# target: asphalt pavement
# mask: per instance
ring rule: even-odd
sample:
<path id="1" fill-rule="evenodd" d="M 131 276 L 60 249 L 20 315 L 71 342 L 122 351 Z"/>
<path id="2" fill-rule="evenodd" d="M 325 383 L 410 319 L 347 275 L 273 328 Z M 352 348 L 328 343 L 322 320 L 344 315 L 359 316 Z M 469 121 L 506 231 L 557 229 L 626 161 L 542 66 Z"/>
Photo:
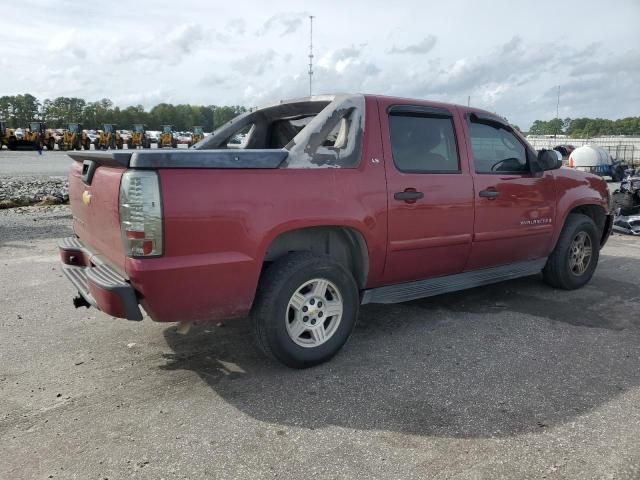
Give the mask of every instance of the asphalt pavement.
<path id="1" fill-rule="evenodd" d="M 246 320 L 195 328 L 187 335 L 179 335 L 174 325 L 117 320 L 91 309 L 74 309 L 70 302 L 75 292 L 61 272 L 54 241 L 71 233 L 71 216 L 66 206 L 20 208 L 0 212 L 0 479 L 146 479 L 279 478 L 482 479 L 513 478 L 640 479 L 640 239 L 614 235 L 601 254 L 601 263 L 590 285 L 571 292 L 549 289 L 538 276 L 399 305 L 367 305 L 362 309 L 358 326 L 343 351 L 330 363 L 304 371 L 291 370 L 266 360 L 252 345 Z"/>
<path id="2" fill-rule="evenodd" d="M 0 177 L 22 177 L 26 176 L 30 177 L 43 176 L 66 176 L 72 161 L 67 152 L 57 150 L 49 151 L 45 149 L 40 155 L 38 151 L 30 150 L 10 151 L 4 148 L 0 152 Z M 179 145 L 178 148 L 186 148 L 186 145 Z M 152 148 L 157 148 L 153 144 Z"/>
<path id="3" fill-rule="evenodd" d="M 4 149 L 0 151 L 0 177 L 66 176 L 72 161 L 66 152 L 56 150 L 52 151 L 43 150 L 41 155 L 36 151 L 29 150 L 19 151 L 9 151 Z"/>

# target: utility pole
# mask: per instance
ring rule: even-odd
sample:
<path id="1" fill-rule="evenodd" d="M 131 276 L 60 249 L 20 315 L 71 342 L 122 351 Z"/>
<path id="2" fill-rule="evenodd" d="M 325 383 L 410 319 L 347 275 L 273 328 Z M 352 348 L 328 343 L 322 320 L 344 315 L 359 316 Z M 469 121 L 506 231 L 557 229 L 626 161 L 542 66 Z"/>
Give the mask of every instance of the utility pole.
<path id="1" fill-rule="evenodd" d="M 556 115 L 556 119 L 560 120 L 559 113 L 560 93 L 560 87 L 558 84 L 557 91 L 557 96 Z M 560 122 L 557 122 L 556 134 L 556 138 L 559 132 L 559 128 L 561 127 Z"/>
<path id="2" fill-rule="evenodd" d="M 313 23 L 314 15 L 309 15 L 310 23 L 310 37 L 309 56 L 308 54 L 309 60 L 309 68 L 308 72 L 309 78 L 309 96 L 312 96 L 312 86 L 313 64 Z"/>
<path id="3" fill-rule="evenodd" d="M 470 96 L 469 94 L 468 99 L 467 105 L 469 108 L 470 104 Z"/>

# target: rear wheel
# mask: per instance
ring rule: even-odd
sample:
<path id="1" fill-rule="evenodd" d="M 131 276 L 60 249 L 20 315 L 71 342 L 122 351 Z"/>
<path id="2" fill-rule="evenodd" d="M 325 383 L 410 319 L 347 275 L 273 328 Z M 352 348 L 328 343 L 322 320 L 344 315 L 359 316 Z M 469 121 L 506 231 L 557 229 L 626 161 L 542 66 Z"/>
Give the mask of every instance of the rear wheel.
<path id="1" fill-rule="evenodd" d="M 351 273 L 340 263 L 328 256 L 317 256 L 307 252 L 288 254 L 270 266 L 262 275 L 251 314 L 252 329 L 259 348 L 267 355 L 290 367 L 297 368 L 306 368 L 328 361 L 341 349 L 355 326 L 359 307 L 359 297 L 357 285 Z"/>
<path id="2" fill-rule="evenodd" d="M 599 258 L 600 236 L 594 221 L 588 216 L 581 214 L 570 214 L 564 226 L 559 239 L 543 270 L 544 281 L 554 287 L 570 290 L 579 288 L 589 282 L 595 271 Z"/>
<path id="3" fill-rule="evenodd" d="M 16 150 L 17 146 L 17 142 L 15 137 L 10 137 L 7 145 L 9 150 Z"/>

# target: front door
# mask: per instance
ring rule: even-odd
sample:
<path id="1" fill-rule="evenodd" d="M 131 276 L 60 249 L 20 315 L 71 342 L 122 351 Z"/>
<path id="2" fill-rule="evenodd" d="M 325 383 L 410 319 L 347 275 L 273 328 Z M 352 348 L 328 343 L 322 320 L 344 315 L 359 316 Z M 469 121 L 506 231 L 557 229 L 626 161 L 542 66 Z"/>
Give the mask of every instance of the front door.
<path id="1" fill-rule="evenodd" d="M 385 268 L 385 282 L 399 283 L 462 272 L 470 254 L 473 224 L 473 185 L 465 155 L 460 154 L 456 131 L 461 132 L 462 122 L 456 117 L 457 111 L 442 107 L 391 104 L 390 102 L 379 101 L 379 112 L 381 121 L 388 191 L 388 250 Z"/>
<path id="2" fill-rule="evenodd" d="M 545 172 L 540 178 L 531 174 L 527 154 L 528 146 L 512 132 L 508 125 L 479 118 L 472 115 L 467 118 L 468 137 L 470 141 L 469 149 L 471 153 L 476 207 L 473 244 L 467 270 L 473 270 L 542 258 L 546 254 L 553 230 L 555 218 L 555 187 L 553 173 Z"/>

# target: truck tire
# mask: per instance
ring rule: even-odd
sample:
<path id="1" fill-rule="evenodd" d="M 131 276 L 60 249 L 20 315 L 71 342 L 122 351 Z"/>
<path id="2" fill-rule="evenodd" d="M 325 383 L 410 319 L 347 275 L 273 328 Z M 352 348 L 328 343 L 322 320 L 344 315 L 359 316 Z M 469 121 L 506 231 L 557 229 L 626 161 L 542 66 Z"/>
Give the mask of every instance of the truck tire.
<path id="1" fill-rule="evenodd" d="M 543 271 L 543 276 L 546 283 L 556 288 L 571 290 L 580 288 L 590 281 L 596 269 L 599 257 L 600 237 L 597 227 L 591 218 L 582 214 L 569 214 L 555 248 L 549 257 Z"/>
<path id="2" fill-rule="evenodd" d="M 305 368 L 320 364 L 332 358 L 344 345 L 354 328 L 359 310 L 359 291 L 352 274 L 341 264 L 331 257 L 315 255 L 309 252 L 300 252 L 287 255 L 273 263 L 261 277 L 250 317 L 254 337 L 259 348 L 268 356 L 292 368 Z"/>

